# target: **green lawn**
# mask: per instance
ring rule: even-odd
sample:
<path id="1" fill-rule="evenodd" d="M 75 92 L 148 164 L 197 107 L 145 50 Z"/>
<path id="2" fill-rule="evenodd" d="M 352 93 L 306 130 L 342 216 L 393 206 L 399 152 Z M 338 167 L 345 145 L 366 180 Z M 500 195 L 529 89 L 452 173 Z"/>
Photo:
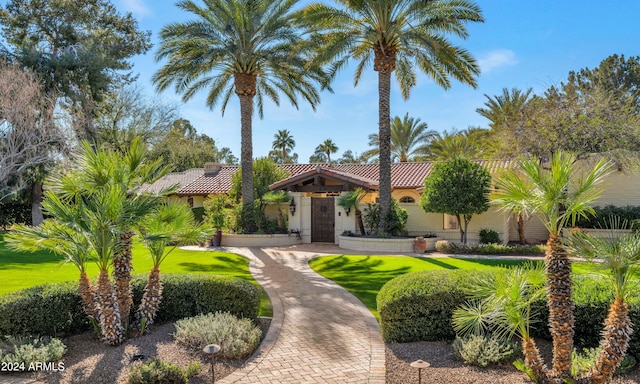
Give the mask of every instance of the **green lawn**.
<path id="1" fill-rule="evenodd" d="M 62 257 L 49 252 L 41 251 L 30 253 L 19 253 L 7 248 L 0 235 L 0 295 L 33 286 L 49 283 L 77 280 L 80 274 L 74 265 L 62 262 Z M 162 273 L 191 273 L 198 274 L 205 273 L 235 276 L 249 281 L 259 286 L 249 272 L 249 260 L 237 254 L 213 251 L 187 251 L 176 248 L 166 259 L 161 266 Z M 152 263 L 147 250 L 140 243 L 136 243 L 134 247 L 133 265 L 135 274 L 147 274 L 151 268 Z M 261 286 L 261 305 L 260 316 L 271 316 L 272 311 L 270 301 Z M 88 274 L 92 277 L 97 277 L 97 267 L 91 262 L 88 266 Z"/>

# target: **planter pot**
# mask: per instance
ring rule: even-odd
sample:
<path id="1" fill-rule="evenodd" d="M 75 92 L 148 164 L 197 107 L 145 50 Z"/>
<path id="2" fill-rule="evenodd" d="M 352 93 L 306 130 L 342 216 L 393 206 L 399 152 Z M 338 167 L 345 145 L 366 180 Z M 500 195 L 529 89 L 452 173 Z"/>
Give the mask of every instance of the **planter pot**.
<path id="1" fill-rule="evenodd" d="M 416 237 L 413 244 L 415 254 L 416 253 L 422 253 L 426 252 L 427 243 L 425 238 L 421 237 Z"/>
<path id="2" fill-rule="evenodd" d="M 216 231 L 213 238 L 212 239 L 212 246 L 217 247 L 221 245 L 222 233 L 222 232 L 223 231 L 220 230 Z"/>

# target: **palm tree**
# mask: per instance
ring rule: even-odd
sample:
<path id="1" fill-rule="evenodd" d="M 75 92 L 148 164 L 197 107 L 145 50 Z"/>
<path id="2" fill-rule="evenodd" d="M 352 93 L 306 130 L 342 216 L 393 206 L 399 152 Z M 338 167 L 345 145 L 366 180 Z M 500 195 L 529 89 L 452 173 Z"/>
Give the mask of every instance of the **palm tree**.
<path id="1" fill-rule="evenodd" d="M 430 141 L 436 137 L 437 133 L 432 130 L 428 130 L 428 125 L 418 119 L 410 118 L 407 112 L 403 119 L 397 116 L 391 121 L 391 136 L 390 149 L 392 162 L 406 162 L 417 161 L 420 157 L 428 152 L 429 145 Z M 362 154 L 368 158 L 377 157 L 379 154 L 380 142 L 378 134 L 371 134 L 369 137 L 369 146 L 374 147 Z"/>
<path id="2" fill-rule="evenodd" d="M 392 0 L 366 1 L 336 0 L 343 7 L 339 9 L 320 3 L 313 3 L 303 10 L 304 22 L 313 27 L 318 35 L 316 40 L 323 44 L 318 56 L 319 62 L 332 62 L 329 73 L 332 77 L 352 59 L 357 61 L 353 84 L 357 85 L 365 68 L 373 64 L 374 71 L 378 72 L 380 149 L 379 154 L 379 193 L 381 214 L 377 230 L 385 232 L 387 228 L 386 219 L 391 206 L 390 101 L 391 75 L 395 70 L 404 100 L 408 98 L 417 79 L 416 68 L 434 80 L 437 84 L 446 89 L 451 87 L 450 77 L 475 87 L 476 83 L 475 77 L 480 71 L 474 59 L 467 51 L 450 43 L 445 36 L 451 34 L 463 39 L 468 36 L 466 22 L 483 22 L 483 17 L 478 6 L 468 0 L 436 0 L 427 2 L 416 0 L 397 1 Z"/>
<path id="3" fill-rule="evenodd" d="M 282 191 L 270 191 L 262 196 L 262 201 L 267 204 L 276 205 L 277 209 L 277 220 L 278 228 L 281 232 L 285 230 L 284 221 L 284 216 L 282 211 L 280 208 L 281 205 L 290 201 L 290 197 L 286 192 L 281 190 Z"/>
<path id="4" fill-rule="evenodd" d="M 465 290 L 472 301 L 464 304 L 453 312 L 452 323 L 457 333 L 463 336 L 488 333 L 504 338 L 510 338 L 515 335 L 520 338 L 526 366 L 531 372 L 535 381 L 544 382 L 548 381 L 547 369 L 542 359 L 538 348 L 530 332 L 530 327 L 533 315 L 532 305 L 544 295 L 544 272 L 541 267 L 530 265 L 494 273 L 490 278 L 480 277 L 469 283 Z"/>
<path id="5" fill-rule="evenodd" d="M 354 191 L 349 191 L 339 196 L 337 200 L 337 204 L 342 207 L 346 210 L 351 210 L 353 207 L 357 221 L 359 230 L 361 235 L 365 235 L 365 231 L 361 213 L 359 209 L 359 204 L 362 199 L 366 195 L 366 191 L 361 188 L 359 188 Z"/>
<path id="6" fill-rule="evenodd" d="M 329 163 L 331 163 L 330 154 L 332 153 L 336 153 L 339 149 L 331 139 L 326 139 L 325 141 L 317 146 L 315 152 L 317 153 L 321 153 L 325 155 L 326 155 L 327 161 Z"/>
<path id="7" fill-rule="evenodd" d="M 481 150 L 474 136 L 468 133 L 470 131 L 454 132 L 450 133 L 445 131 L 443 134 L 437 134 L 430 144 L 425 158 L 429 160 L 445 160 L 457 157 L 461 157 L 471 159 L 475 159 L 480 157 Z"/>
<path id="8" fill-rule="evenodd" d="M 202 225 L 195 222 L 193 212 L 187 205 L 177 202 L 170 202 L 160 206 L 153 212 L 147 215 L 139 225 L 139 231 L 152 259 L 153 265 L 148 277 L 141 303 L 136 314 L 136 319 L 142 333 L 146 330 L 147 325 L 153 324 L 161 301 L 163 287 L 160 274 L 160 265 L 177 246 L 183 244 L 191 244 L 207 237 L 211 233 Z"/>
<path id="9" fill-rule="evenodd" d="M 213 109 L 220 101 L 223 115 L 230 97 L 235 93 L 240 100 L 241 134 L 242 199 L 244 207 L 251 207 L 254 201 L 252 173 L 252 118 L 255 98 L 258 115 L 262 117 L 265 96 L 279 106 L 280 99 L 279 92 L 285 95 L 297 109 L 299 95 L 315 109 L 319 102 L 319 94 L 314 82 L 326 85 L 324 72 L 315 66 L 310 66 L 307 59 L 309 46 L 303 39 L 304 32 L 294 23 L 291 11 L 297 0 L 204 0 L 204 8 L 189 0 L 181 0 L 176 4 L 179 8 L 196 16 L 196 20 L 169 24 L 162 29 L 160 35 L 161 41 L 156 60 L 168 59 L 168 61 L 152 78 L 158 89 L 164 90 L 174 83 L 176 92 L 183 94 L 183 100 L 189 100 L 201 89 L 208 88 L 207 105 Z M 248 217 L 244 222 L 248 230 L 252 229 L 253 221 Z"/>
<path id="10" fill-rule="evenodd" d="M 284 164 L 289 157 L 289 152 L 292 152 L 295 146 L 295 141 L 292 136 L 288 130 L 279 130 L 277 134 L 274 134 L 274 140 L 272 144 L 273 151 L 280 151 L 282 161 Z"/>
<path id="11" fill-rule="evenodd" d="M 604 383 L 610 380 L 617 366 L 622 360 L 629 345 L 632 328 L 627 300 L 631 294 L 635 293 L 634 285 L 630 281 L 634 273 L 640 265 L 640 233 L 631 233 L 620 236 L 612 230 L 616 228 L 625 228 L 626 224 L 620 225 L 619 220 L 612 219 L 611 231 L 606 237 L 600 238 L 591 237 L 583 232 L 574 233 L 570 238 L 569 245 L 569 252 L 592 261 L 596 258 L 599 262 L 596 265 L 601 269 L 608 272 L 614 288 L 614 300 L 610 307 L 608 316 L 605 322 L 600 344 L 601 352 L 585 377 L 577 382 L 592 383 Z"/>
<path id="12" fill-rule="evenodd" d="M 609 165 L 601 158 L 591 171 L 581 174 L 575 155 L 559 151 L 552 156 L 549 170 L 545 169 L 538 159 L 530 157 L 520 161 L 518 170 L 508 170 L 496 180 L 496 189 L 493 194 L 494 202 L 506 210 L 518 209 L 525 206 L 530 213 L 539 217 L 549 232 L 545 257 L 550 330 L 553 337 L 553 368 L 552 377 L 567 379 L 571 377 L 571 357 L 573 349 L 574 321 L 572 297 L 571 262 L 561 240 L 561 232 L 564 227 L 579 218 L 594 213 L 591 205 L 601 192 L 601 184 L 608 173 Z"/>

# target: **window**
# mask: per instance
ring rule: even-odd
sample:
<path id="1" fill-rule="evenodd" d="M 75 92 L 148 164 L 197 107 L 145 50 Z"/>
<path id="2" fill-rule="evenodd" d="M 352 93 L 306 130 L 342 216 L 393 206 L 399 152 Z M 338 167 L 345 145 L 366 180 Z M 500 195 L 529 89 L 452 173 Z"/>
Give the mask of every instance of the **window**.
<path id="1" fill-rule="evenodd" d="M 187 202 L 189 206 L 189 207 L 193 208 L 194 202 L 193 198 L 191 197 L 190 196 L 187 200 Z"/>
<path id="2" fill-rule="evenodd" d="M 401 198 L 400 198 L 399 202 L 402 203 L 415 203 L 415 199 L 413 197 L 409 196 L 405 196 Z"/>
<path id="3" fill-rule="evenodd" d="M 443 224 L 443 229 L 447 230 L 451 230 L 458 229 L 458 222 L 456 216 L 445 214 L 442 216 L 444 217 Z"/>

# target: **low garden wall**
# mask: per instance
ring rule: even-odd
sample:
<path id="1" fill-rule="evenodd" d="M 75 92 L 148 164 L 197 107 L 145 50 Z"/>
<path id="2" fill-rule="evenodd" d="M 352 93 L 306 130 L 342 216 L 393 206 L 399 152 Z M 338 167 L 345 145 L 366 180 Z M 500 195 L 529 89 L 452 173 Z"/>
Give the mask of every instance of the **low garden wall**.
<path id="1" fill-rule="evenodd" d="M 338 242 L 339 247 L 347 250 L 366 251 L 389 252 L 414 253 L 414 243 L 417 238 L 372 238 L 366 237 L 338 236 L 339 244 Z M 440 238 L 425 238 L 426 244 L 426 250 L 433 250 L 435 247 L 435 242 L 442 239 Z"/>
<path id="2" fill-rule="evenodd" d="M 266 234 L 262 235 L 250 234 L 234 234 L 222 233 L 221 246 L 236 247 L 270 247 L 294 245 L 302 243 L 302 239 L 295 234 Z"/>

